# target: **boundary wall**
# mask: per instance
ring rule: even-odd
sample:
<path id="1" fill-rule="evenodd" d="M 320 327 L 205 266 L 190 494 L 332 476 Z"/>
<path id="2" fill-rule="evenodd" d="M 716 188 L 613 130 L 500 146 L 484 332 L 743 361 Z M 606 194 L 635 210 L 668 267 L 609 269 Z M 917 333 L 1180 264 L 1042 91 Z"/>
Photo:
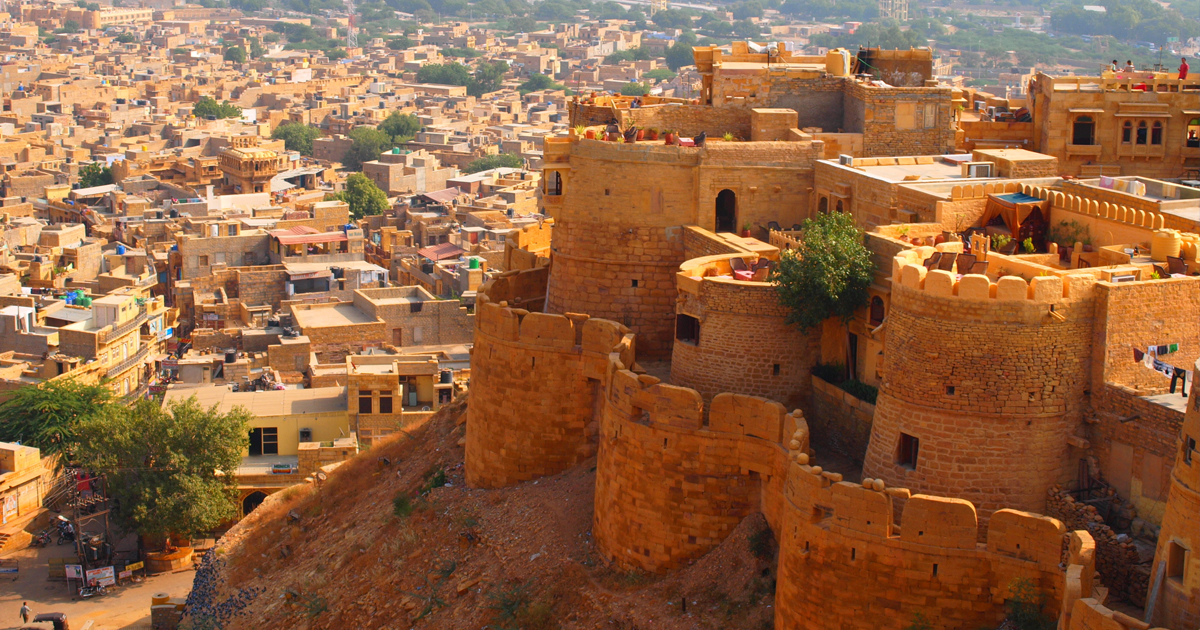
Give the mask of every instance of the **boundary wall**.
<path id="1" fill-rule="evenodd" d="M 474 487 L 502 487 L 561 472 L 595 454 L 598 429 L 596 416 L 609 366 L 634 364 L 633 336 L 621 324 L 584 315 L 556 315 L 532 312 L 490 300 L 489 291 L 506 296 L 527 290 L 545 276 L 544 267 L 495 279 L 479 292 L 472 362 L 472 403 L 468 409 L 466 447 L 467 482 Z"/>
<path id="2" fill-rule="evenodd" d="M 863 474 L 925 493 L 958 497 L 974 503 L 985 526 L 991 513 L 1007 506 L 1031 511 L 1044 509 L 1046 493 L 1056 483 L 1069 481 L 1077 458 L 1071 458 L 1069 440 L 1080 425 L 1090 381 L 1095 279 L 1090 276 L 1039 276 L 1030 281 L 1008 275 L 994 282 L 984 275 L 968 274 L 957 280 L 951 272 L 920 267 L 921 250 L 908 250 L 893 258 L 893 287 L 888 317 L 884 369 Z"/>

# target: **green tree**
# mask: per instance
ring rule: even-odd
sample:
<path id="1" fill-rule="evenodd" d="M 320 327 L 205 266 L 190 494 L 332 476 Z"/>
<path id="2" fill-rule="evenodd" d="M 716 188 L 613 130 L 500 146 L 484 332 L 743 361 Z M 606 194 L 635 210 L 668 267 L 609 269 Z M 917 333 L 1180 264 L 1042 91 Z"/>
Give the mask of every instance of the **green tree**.
<path id="1" fill-rule="evenodd" d="M 669 80 L 675 77 L 676 73 L 666 68 L 658 68 L 642 74 L 643 78 L 658 81 Z"/>
<path id="2" fill-rule="evenodd" d="M 313 141 L 322 135 L 319 129 L 305 124 L 295 123 L 285 123 L 275 128 L 271 138 L 284 140 L 286 149 L 300 152 L 303 155 L 312 155 Z"/>
<path id="3" fill-rule="evenodd" d="M 401 36 L 389 40 L 387 43 L 387 47 L 392 50 L 405 50 L 414 46 L 415 46 L 415 42 L 406 36 Z"/>
<path id="4" fill-rule="evenodd" d="M 459 63 L 452 62 L 443 64 L 430 64 L 424 65 L 417 71 L 417 82 L 432 84 L 467 86 L 471 80 L 470 72 L 467 67 Z"/>
<path id="5" fill-rule="evenodd" d="M 389 206 L 386 193 L 382 190 L 368 177 L 360 173 L 354 173 L 347 178 L 346 189 L 342 192 L 329 196 L 329 198 L 344 201 L 349 205 L 351 217 L 356 220 L 368 216 L 379 215 L 385 212 Z"/>
<path id="6" fill-rule="evenodd" d="M 189 49 L 181 47 L 177 47 L 172 49 L 172 55 L 186 55 L 190 53 Z"/>
<path id="7" fill-rule="evenodd" d="M 204 118 L 213 117 L 218 119 L 242 117 L 242 109 L 226 101 L 219 103 L 210 97 L 204 96 L 193 107 L 193 114 L 199 118 Z"/>
<path id="8" fill-rule="evenodd" d="M 106 166 L 102 166 L 97 162 L 91 162 L 81 167 L 79 172 L 80 178 L 80 188 L 87 188 L 112 184 L 114 181 L 111 168 Z"/>
<path id="9" fill-rule="evenodd" d="M 347 51 L 341 48 L 336 48 L 329 51 L 326 55 L 330 61 L 337 61 L 346 58 L 348 55 Z"/>
<path id="10" fill-rule="evenodd" d="M 1056 621 L 1045 613 L 1046 593 L 1038 588 L 1031 579 L 1022 577 L 1014 580 L 1009 585 L 1010 594 L 1005 604 L 1008 619 L 1017 630 L 1050 630 L 1056 627 Z"/>
<path id="11" fill-rule="evenodd" d="M 124 44 L 131 43 L 135 43 L 137 40 L 136 36 L 130 33 L 120 33 L 114 40 L 118 43 Z"/>
<path id="12" fill-rule="evenodd" d="M 253 59 L 260 59 L 266 52 L 266 51 L 257 38 L 250 38 L 250 57 Z"/>
<path id="13" fill-rule="evenodd" d="M 514 154 L 500 154 L 496 155 L 492 155 L 477 159 L 469 163 L 462 171 L 469 174 L 497 168 L 523 168 L 524 164 L 524 160 L 519 156 Z"/>
<path id="14" fill-rule="evenodd" d="M 677 42 L 665 51 L 665 57 L 668 67 L 674 71 L 678 71 L 681 67 L 693 65 L 694 59 L 692 49 L 692 45 Z"/>
<path id="15" fill-rule="evenodd" d="M 240 46 L 234 46 L 225 48 L 223 55 L 224 60 L 240 64 L 246 62 L 247 56 L 246 50 Z"/>
<path id="16" fill-rule="evenodd" d="M 564 86 L 554 81 L 550 76 L 538 73 L 533 75 L 527 80 L 518 86 L 518 90 L 520 94 L 524 95 L 531 92 L 549 89 L 557 90 L 564 89 Z"/>
<path id="17" fill-rule="evenodd" d="M 0 442 L 17 442 L 40 449 L 43 456 L 70 453 L 75 449 L 77 431 L 80 424 L 95 417 L 106 404 L 112 401 L 112 393 L 107 387 L 97 384 L 86 384 L 72 378 L 48 381 L 42 384 L 25 386 L 10 392 L 7 399 L 0 403 Z"/>
<path id="18" fill-rule="evenodd" d="M 391 136 L 386 133 L 370 127 L 356 127 L 348 135 L 353 142 L 342 163 L 350 170 L 359 171 L 363 168 L 361 163 L 378 159 L 380 154 L 396 146 Z"/>
<path id="19" fill-rule="evenodd" d="M 400 144 L 412 139 L 421 128 L 420 120 L 414 115 L 408 114 L 403 114 L 397 111 L 388 116 L 385 120 L 378 125 L 379 130 L 389 135 L 395 143 Z"/>
<path id="20" fill-rule="evenodd" d="M 115 515 L 118 523 L 125 530 L 142 534 L 187 537 L 211 530 L 237 516 L 237 470 L 247 445 L 247 432 L 251 414 L 241 407 L 222 414 L 216 406 L 204 410 L 194 398 L 161 406 L 154 401 L 140 401 L 133 406 L 107 405 L 98 416 L 82 424 L 78 431 L 78 461 L 84 468 L 107 475 L 109 491 L 122 507 Z"/>
<path id="21" fill-rule="evenodd" d="M 648 89 L 644 84 L 635 82 L 629 82 L 622 86 L 620 92 L 622 95 L 629 96 L 643 96 L 648 93 Z"/>
<path id="22" fill-rule="evenodd" d="M 510 68 L 506 61 L 496 61 L 494 62 L 480 62 L 475 67 L 474 76 L 467 86 L 469 95 L 477 97 L 487 93 L 496 91 L 501 88 L 504 77 Z"/>
<path id="23" fill-rule="evenodd" d="M 72 20 L 65 20 L 62 27 L 55 32 L 68 33 L 73 33 L 79 30 L 81 26 L 78 21 Z"/>
<path id="24" fill-rule="evenodd" d="M 777 295 L 781 306 L 790 309 L 786 321 L 804 330 L 814 328 L 830 317 L 836 317 L 847 323 L 856 310 L 866 305 L 869 299 L 867 290 L 871 283 L 874 269 L 869 252 L 863 244 L 863 235 L 855 225 L 853 215 L 846 213 L 834 212 L 807 219 L 803 226 L 803 236 L 797 249 L 784 251 L 779 264 L 772 274 L 772 280 L 777 283 Z"/>

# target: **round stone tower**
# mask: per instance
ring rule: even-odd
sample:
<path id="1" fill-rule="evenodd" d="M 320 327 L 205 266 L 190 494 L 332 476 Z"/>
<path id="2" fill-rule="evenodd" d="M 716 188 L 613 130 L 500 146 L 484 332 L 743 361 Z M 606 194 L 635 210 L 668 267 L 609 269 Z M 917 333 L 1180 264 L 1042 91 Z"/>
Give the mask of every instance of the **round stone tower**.
<path id="1" fill-rule="evenodd" d="M 885 363 L 863 475 L 884 480 L 887 484 L 911 488 L 913 492 L 967 499 L 977 506 L 981 524 L 1000 508 L 1042 511 L 1047 489 L 1070 473 L 1069 440 L 1078 426 L 1088 379 L 1093 298 L 1065 298 L 1061 277 L 1036 277 L 1032 282 L 1010 275 L 993 282 L 979 274 L 957 279 L 947 271 L 929 271 L 907 259 L 907 251 L 894 264 L 893 288 L 884 356 Z"/>
<path id="2" fill-rule="evenodd" d="M 1188 402 L 1166 507 L 1152 571 L 1148 605 L 1152 607 L 1152 625 L 1170 628 L 1200 628 L 1200 452 L 1197 445 L 1200 441 L 1200 383 L 1194 383 Z M 1194 367 L 1200 371 L 1200 361 Z"/>

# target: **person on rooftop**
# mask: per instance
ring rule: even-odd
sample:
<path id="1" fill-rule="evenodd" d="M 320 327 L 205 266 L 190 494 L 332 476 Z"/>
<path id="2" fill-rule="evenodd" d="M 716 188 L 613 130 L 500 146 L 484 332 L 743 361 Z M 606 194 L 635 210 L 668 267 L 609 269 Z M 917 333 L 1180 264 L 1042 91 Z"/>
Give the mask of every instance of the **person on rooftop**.
<path id="1" fill-rule="evenodd" d="M 1181 58 L 1181 64 L 1179 67 L 1179 79 L 1182 80 L 1186 79 L 1188 74 L 1189 68 L 1186 57 Z"/>
<path id="2" fill-rule="evenodd" d="M 1109 71 L 1114 72 L 1118 72 L 1119 68 L 1118 66 L 1118 62 L 1115 58 L 1111 63 L 1109 67 Z"/>
<path id="3" fill-rule="evenodd" d="M 1127 60 L 1124 68 L 1124 72 L 1128 72 L 1131 73 L 1136 71 L 1135 67 L 1131 60 Z"/>

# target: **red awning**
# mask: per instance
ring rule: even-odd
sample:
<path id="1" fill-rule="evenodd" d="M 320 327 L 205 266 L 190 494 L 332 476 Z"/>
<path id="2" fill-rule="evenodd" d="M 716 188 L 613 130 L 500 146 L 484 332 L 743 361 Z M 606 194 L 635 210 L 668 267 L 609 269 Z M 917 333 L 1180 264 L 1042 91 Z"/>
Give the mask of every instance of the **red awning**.
<path id="1" fill-rule="evenodd" d="M 274 237 L 283 245 L 336 242 L 349 241 L 344 232 L 339 231 L 329 232 L 320 232 L 308 226 L 298 226 L 284 230 L 271 231 L 270 235 Z"/>
<path id="2" fill-rule="evenodd" d="M 463 255 L 466 251 L 451 243 L 443 243 L 418 250 L 419 255 L 434 261 L 457 258 Z"/>

